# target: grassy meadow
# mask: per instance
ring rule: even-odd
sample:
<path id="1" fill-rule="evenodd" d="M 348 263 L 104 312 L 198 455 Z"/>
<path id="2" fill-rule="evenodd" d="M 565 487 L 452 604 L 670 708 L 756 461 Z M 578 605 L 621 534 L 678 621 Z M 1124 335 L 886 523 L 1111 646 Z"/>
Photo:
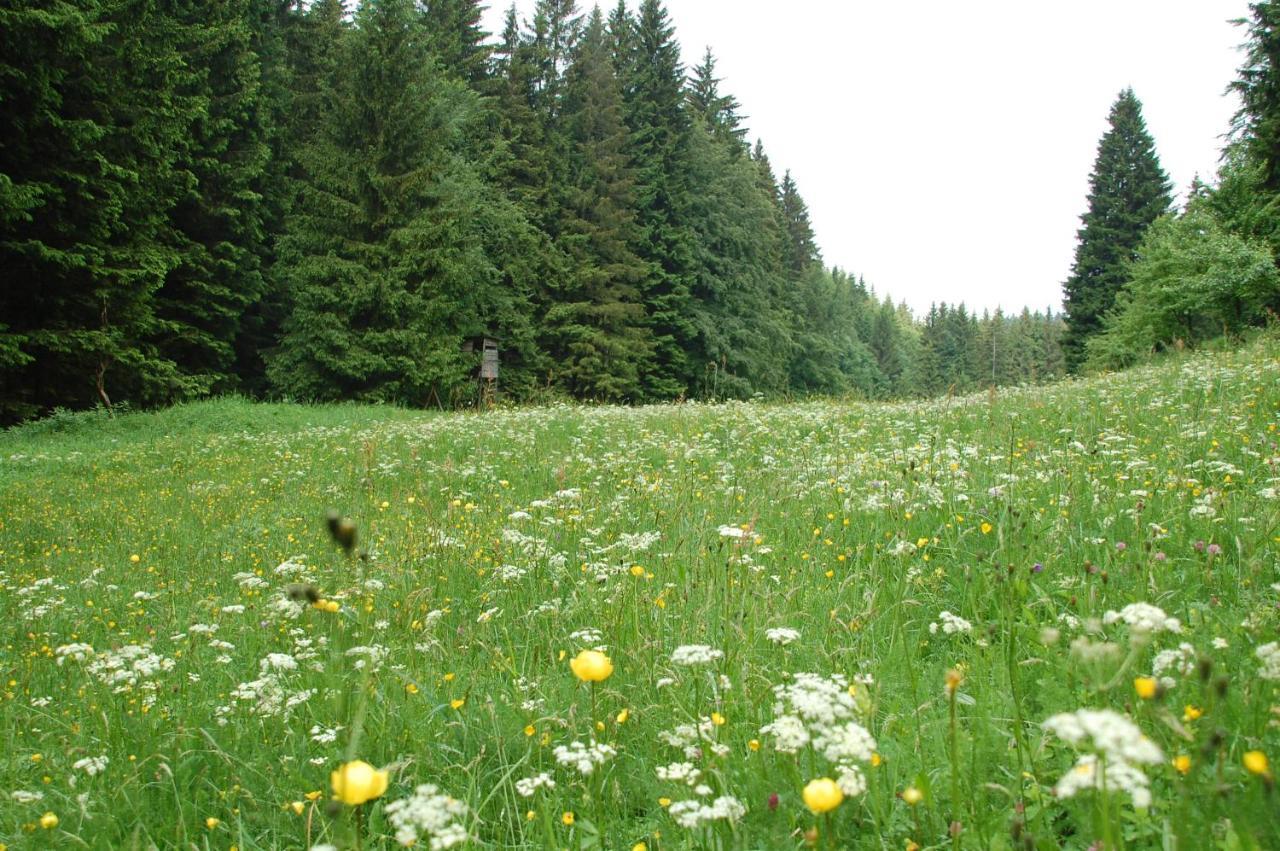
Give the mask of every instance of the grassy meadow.
<path id="1" fill-rule="evenodd" d="M 789 848 L 1150 849 L 1280 849 L 1280 532 L 1280 341 L 1273 334 L 1237 352 L 1181 356 L 1158 366 L 1062 385 L 905 404 L 817 403 L 544 408 L 467 414 L 209 401 L 150 414 L 64 416 L 0 434 L 0 848 L 274 849 L 349 848 L 785 849 Z"/>

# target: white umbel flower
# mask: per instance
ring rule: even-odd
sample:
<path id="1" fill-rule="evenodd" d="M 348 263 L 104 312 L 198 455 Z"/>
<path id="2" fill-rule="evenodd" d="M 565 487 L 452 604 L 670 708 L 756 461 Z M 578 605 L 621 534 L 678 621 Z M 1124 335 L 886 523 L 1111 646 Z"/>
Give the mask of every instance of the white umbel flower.
<path id="1" fill-rule="evenodd" d="M 396 840 L 405 847 L 413 846 L 423 839 L 432 851 L 439 851 L 461 845 L 470 840 L 470 834 L 462 823 L 468 812 L 466 804 L 449 796 L 441 794 L 436 786 L 428 784 L 418 785 L 411 797 L 395 801 L 387 805 L 385 812 L 395 831 Z"/>

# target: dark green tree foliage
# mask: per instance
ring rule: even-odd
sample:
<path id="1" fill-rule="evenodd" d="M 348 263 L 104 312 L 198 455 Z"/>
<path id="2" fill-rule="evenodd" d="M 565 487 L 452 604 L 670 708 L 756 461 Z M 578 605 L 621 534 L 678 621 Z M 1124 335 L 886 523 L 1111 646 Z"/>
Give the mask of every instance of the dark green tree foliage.
<path id="1" fill-rule="evenodd" d="M 426 0 L 421 12 L 429 49 L 436 58 L 441 68 L 448 74 L 458 77 L 478 91 L 483 91 L 489 75 L 489 60 L 491 49 L 486 43 L 488 35 L 481 26 L 485 5 L 479 0 Z"/>
<path id="2" fill-rule="evenodd" d="M 156 313 L 165 323 L 155 341 L 158 350 L 175 363 L 201 391 L 226 391 L 237 387 L 235 344 L 244 314 L 261 302 L 266 288 L 261 266 L 268 249 L 266 194 L 273 171 L 271 105 L 264 93 L 262 60 L 264 29 L 276 23 L 271 4 L 256 0 L 197 1 L 184 5 L 178 20 L 182 41 L 177 45 L 192 70 L 185 95 L 203 106 L 177 158 L 176 167 L 189 174 L 192 185 L 169 214 L 179 236 L 179 264 L 170 271 L 156 297 Z"/>
<path id="3" fill-rule="evenodd" d="M 689 84 L 689 101 L 694 117 L 713 138 L 726 145 L 735 156 L 747 150 L 745 139 L 747 130 L 742 123 L 744 119 L 739 115 L 740 105 L 735 98 L 720 91 L 721 80 L 715 76 L 715 59 L 709 46 L 700 65 L 694 68 Z"/>
<path id="4" fill-rule="evenodd" d="M 1131 89 L 1126 89 L 1120 94 L 1109 115 L 1109 128 L 1101 140 L 1091 177 L 1087 211 L 1083 216 L 1072 273 L 1064 285 L 1067 320 L 1066 352 L 1068 369 L 1077 370 L 1084 361 L 1086 341 L 1101 329 L 1102 322 L 1127 278 L 1126 265 L 1133 260 L 1145 230 L 1171 207 L 1170 182 L 1161 167 L 1141 113 L 1141 105 Z"/>
<path id="5" fill-rule="evenodd" d="M 1233 132 L 1244 144 L 1250 160 L 1258 165 L 1261 188 L 1270 194 L 1280 193 L 1280 5 L 1272 0 L 1250 3 L 1250 17 L 1236 22 L 1247 27 L 1246 57 L 1237 79 L 1229 87 L 1240 96 L 1241 106 L 1233 121 Z"/>
<path id="6" fill-rule="evenodd" d="M 201 105 L 181 93 L 188 72 L 176 48 L 178 25 L 146 0 L 128 2 L 64 4 L 9 2 L 0 13 L 0 261 L 9 284 L 0 289 L 0 421 L 11 421 L 60 406 L 76 407 L 110 400 L 108 391 L 140 401 L 166 401 L 196 390 L 174 362 L 161 355 L 153 341 L 171 328 L 155 316 L 154 295 L 179 260 L 173 246 L 180 241 L 166 218 L 176 200 L 194 189 L 189 176 L 174 167 L 173 157 Z"/>
<path id="7" fill-rule="evenodd" d="M 807 207 L 789 171 L 786 171 L 781 187 L 780 203 L 787 234 L 785 264 L 789 272 L 796 276 L 802 276 L 810 266 L 821 263 L 821 258 L 810 221 Z"/>
<path id="8" fill-rule="evenodd" d="M 698 395 L 718 397 L 784 392 L 788 386 L 788 364 L 792 355 L 793 318 L 786 298 L 787 278 L 782 263 L 783 233 L 771 191 L 763 191 L 757 165 L 745 156 L 737 139 L 713 131 L 723 118 L 713 112 L 693 128 L 690 149 L 691 179 L 691 211 L 696 248 L 691 306 L 698 334 L 691 360 L 696 371 L 694 389 Z"/>
<path id="9" fill-rule="evenodd" d="M 270 367 L 278 390 L 306 398 L 393 401 L 411 404 L 455 403 L 469 394 L 471 365 L 460 352 L 464 338 L 488 333 L 513 342 L 527 338 L 520 319 L 527 314 L 501 285 L 501 274 L 486 254 L 487 228 L 511 223 L 494 214 L 481 183 L 456 153 L 476 97 L 461 83 L 445 78 L 430 55 L 412 0 L 376 0 L 362 4 L 344 53 L 333 104 L 315 143 L 303 151 L 307 182 L 280 252 L 293 302 L 280 349 Z"/>
<path id="10" fill-rule="evenodd" d="M 643 0 L 633 26 L 629 27 L 630 55 L 624 58 L 623 86 L 627 121 L 630 131 L 630 158 L 636 183 L 635 195 L 640 237 L 635 251 L 653 270 L 640 285 L 655 353 L 650 367 L 641 378 L 647 398 L 661 399 L 684 395 L 691 389 L 696 369 L 690 358 L 697 332 L 690 310 L 695 244 L 691 223 L 688 149 L 692 124 L 685 106 L 684 73 L 672 26 L 660 0 Z"/>
<path id="11" fill-rule="evenodd" d="M 638 239 L 632 196 L 633 181 L 626 155 L 627 136 L 620 85 L 615 75 L 603 18 L 597 7 L 585 29 L 566 83 L 562 119 L 571 147 L 559 243 L 570 262 L 543 319 L 549 354 L 558 363 L 557 380 L 567 391 L 583 399 L 628 400 L 641 398 L 640 376 L 649 369 L 652 346 L 638 287 L 650 270 L 631 250 Z"/>

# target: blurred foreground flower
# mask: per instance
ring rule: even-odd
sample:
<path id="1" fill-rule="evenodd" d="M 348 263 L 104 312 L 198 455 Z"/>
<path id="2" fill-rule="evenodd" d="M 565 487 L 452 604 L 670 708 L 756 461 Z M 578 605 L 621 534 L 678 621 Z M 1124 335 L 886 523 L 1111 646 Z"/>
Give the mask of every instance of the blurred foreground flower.
<path id="1" fill-rule="evenodd" d="M 335 797 L 344 803 L 353 806 L 362 804 L 379 797 L 386 792 L 388 784 L 388 771 L 375 769 L 365 761 L 357 760 L 345 764 L 331 773 L 331 784 Z"/>

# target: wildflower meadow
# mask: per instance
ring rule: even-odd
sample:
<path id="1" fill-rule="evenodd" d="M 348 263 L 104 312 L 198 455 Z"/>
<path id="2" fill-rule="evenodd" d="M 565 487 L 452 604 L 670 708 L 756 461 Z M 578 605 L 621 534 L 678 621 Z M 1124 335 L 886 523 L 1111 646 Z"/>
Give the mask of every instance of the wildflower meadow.
<path id="1" fill-rule="evenodd" d="M 364 406 L 304 407 L 221 399 L 145 414 L 59 416 L 0 434 L 0 848 L 261 849 L 1028 849 L 1280 849 L 1280 411 L 1280 341 L 1272 333 L 1238 351 L 1174 356 L 1156 366 L 1050 386 L 898 404 L 844 402 L 687 404 L 636 408 L 561 406 L 453 414 Z"/>

